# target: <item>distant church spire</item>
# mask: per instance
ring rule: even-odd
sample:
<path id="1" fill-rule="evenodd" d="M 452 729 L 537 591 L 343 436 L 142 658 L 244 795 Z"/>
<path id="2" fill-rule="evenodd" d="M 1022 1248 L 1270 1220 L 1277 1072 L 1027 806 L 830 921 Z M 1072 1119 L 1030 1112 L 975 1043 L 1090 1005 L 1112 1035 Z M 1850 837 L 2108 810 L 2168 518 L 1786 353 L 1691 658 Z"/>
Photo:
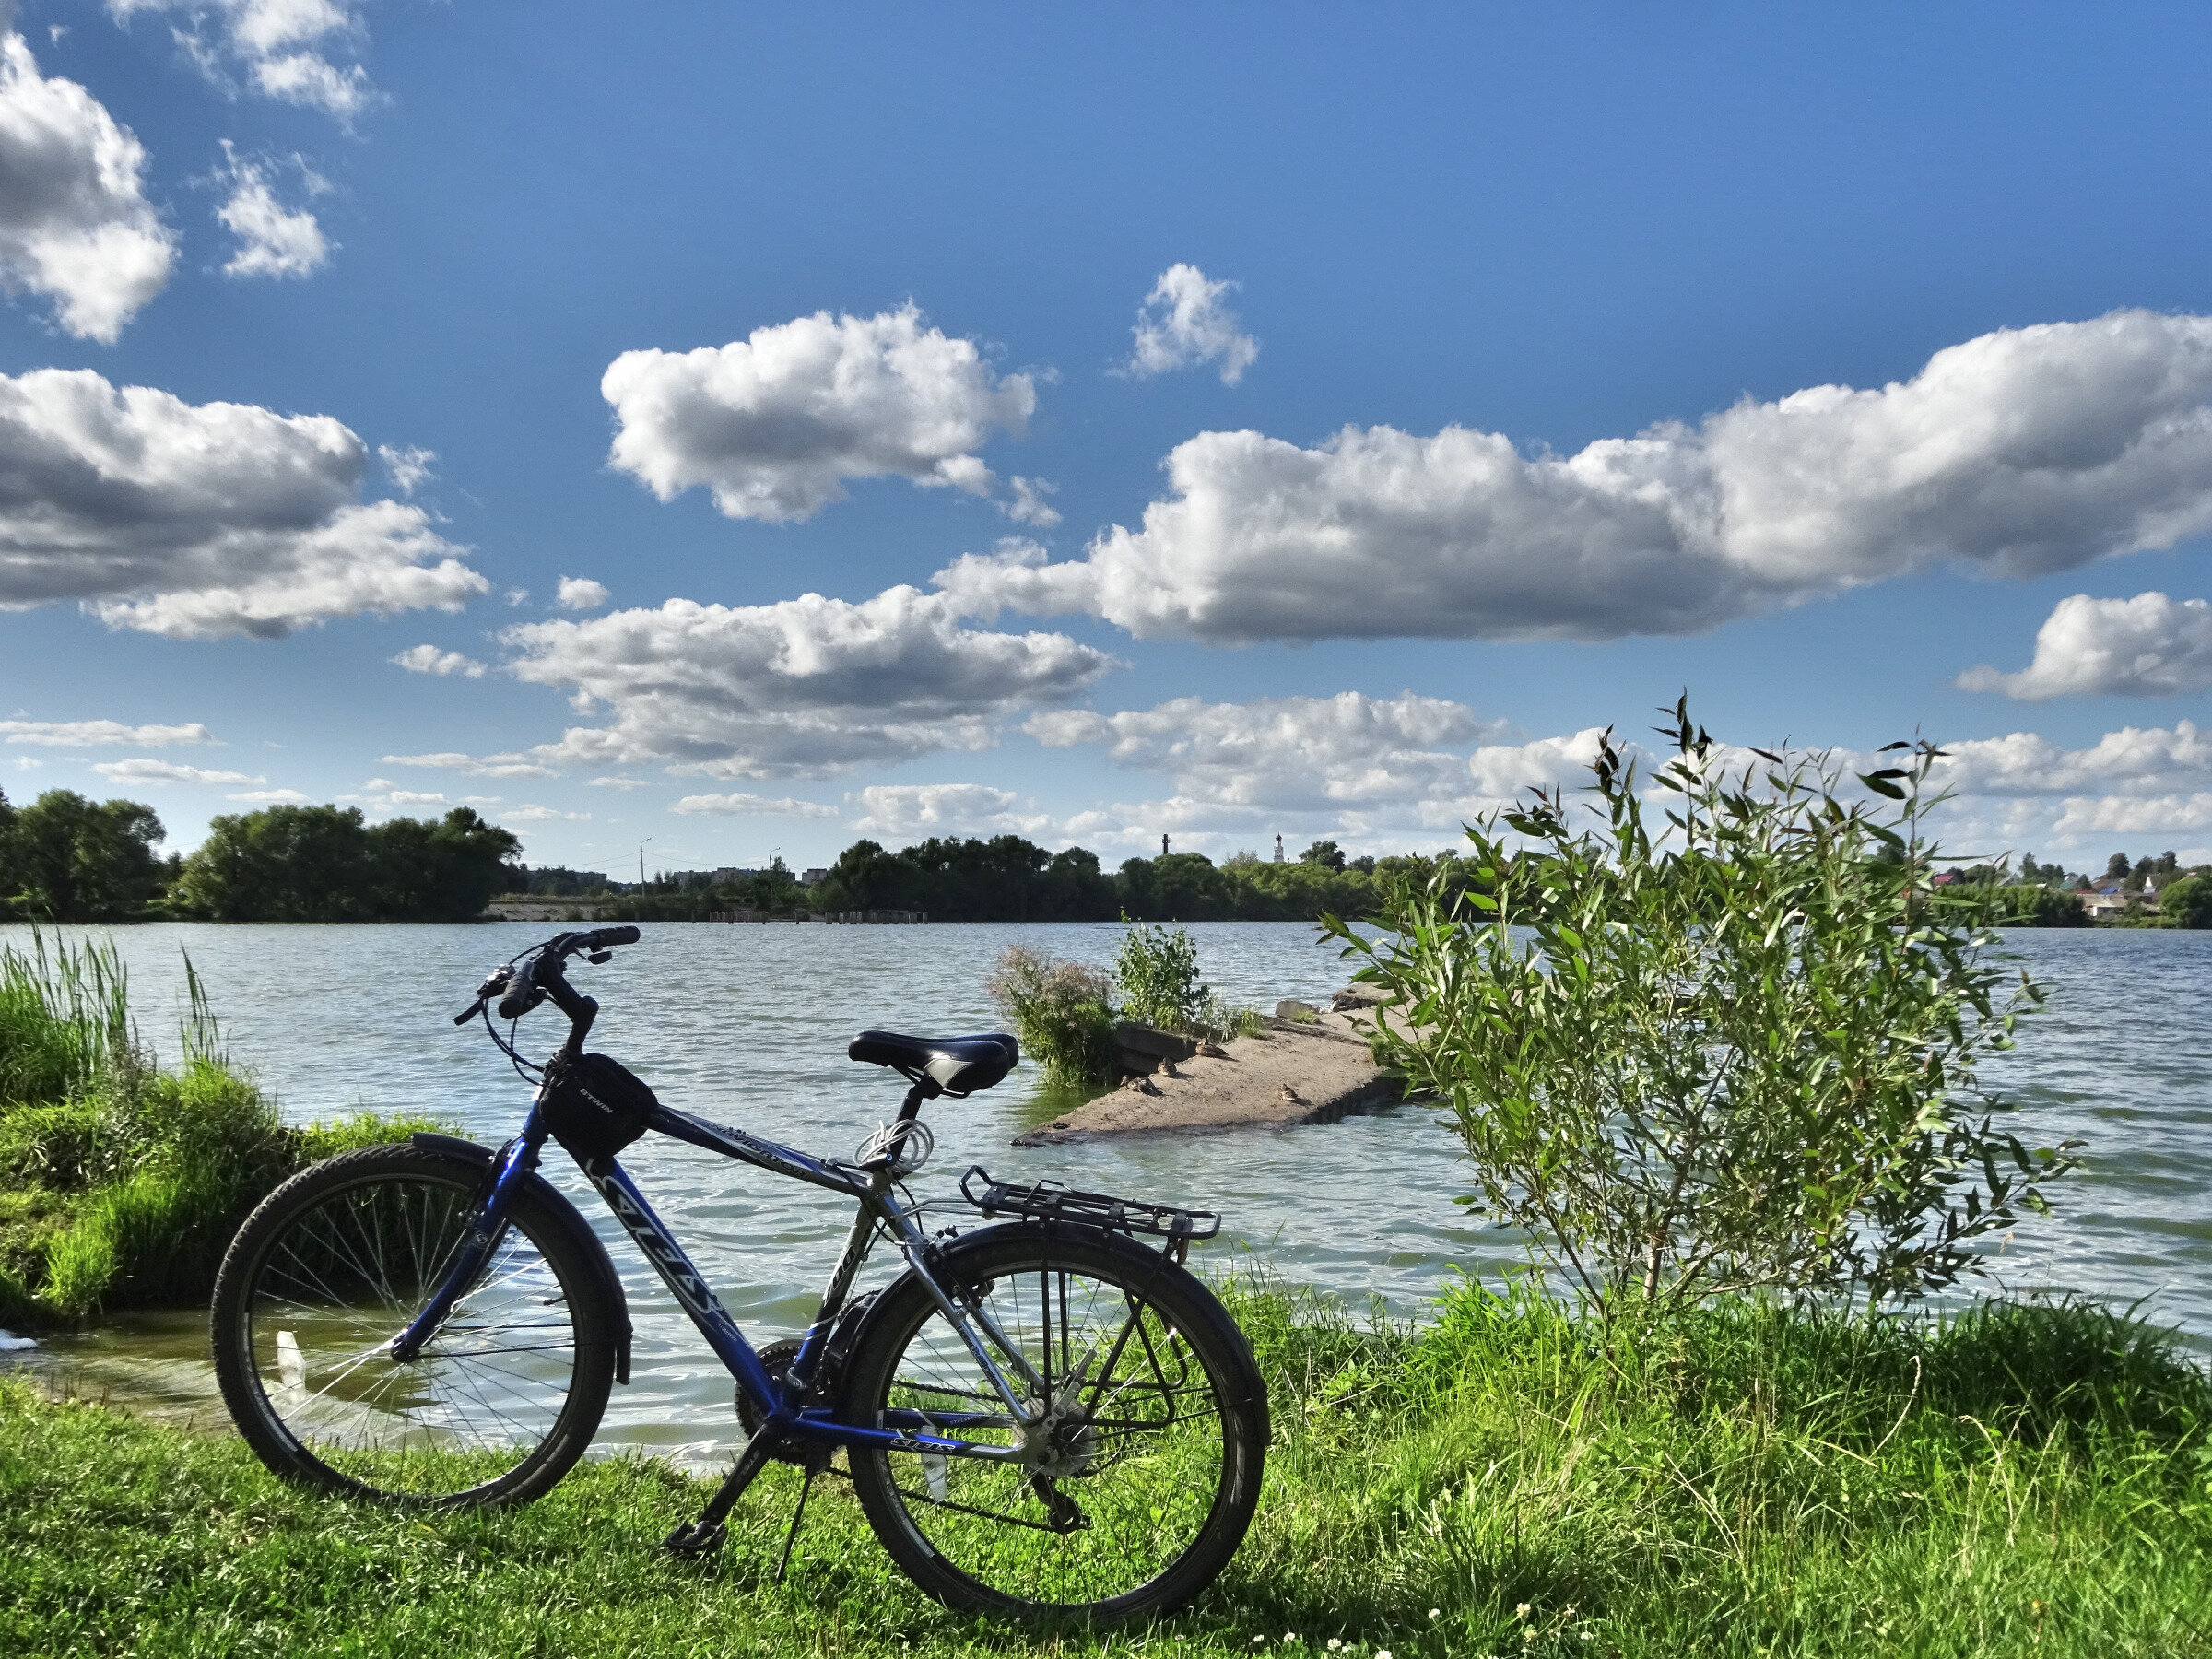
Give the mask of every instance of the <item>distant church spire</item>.
<path id="1" fill-rule="evenodd" d="M 1170 840 L 1168 834 L 1163 833 L 1161 840 L 1161 858 L 1169 857 Z"/>
<path id="2" fill-rule="evenodd" d="M 1275 844 L 1274 862 L 1278 865 L 1285 863 L 1285 853 L 1282 834 L 1277 833 L 1275 838 Z"/>

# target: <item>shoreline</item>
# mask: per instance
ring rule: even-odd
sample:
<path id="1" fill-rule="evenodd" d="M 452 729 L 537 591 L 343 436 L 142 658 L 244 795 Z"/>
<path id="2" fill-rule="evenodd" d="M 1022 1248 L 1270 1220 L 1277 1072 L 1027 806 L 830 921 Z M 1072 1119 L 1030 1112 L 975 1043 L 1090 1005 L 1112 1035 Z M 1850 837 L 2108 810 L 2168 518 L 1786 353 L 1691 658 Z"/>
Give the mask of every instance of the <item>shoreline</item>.
<path id="1" fill-rule="evenodd" d="M 1357 988 L 1335 994 L 1327 1009 L 1310 1009 L 1310 1017 L 1269 1018 L 1264 1034 L 1203 1045 L 1188 1059 L 1168 1060 L 1053 1121 L 1014 1136 L 1012 1146 L 1026 1148 L 1077 1145 L 1135 1136 L 1212 1135 L 1327 1124 L 1397 1103 L 1405 1098 L 1403 1081 L 1374 1063 L 1371 1041 L 1378 1001 L 1371 992 Z M 1280 1010 L 1305 1006 L 1286 1001 Z"/>

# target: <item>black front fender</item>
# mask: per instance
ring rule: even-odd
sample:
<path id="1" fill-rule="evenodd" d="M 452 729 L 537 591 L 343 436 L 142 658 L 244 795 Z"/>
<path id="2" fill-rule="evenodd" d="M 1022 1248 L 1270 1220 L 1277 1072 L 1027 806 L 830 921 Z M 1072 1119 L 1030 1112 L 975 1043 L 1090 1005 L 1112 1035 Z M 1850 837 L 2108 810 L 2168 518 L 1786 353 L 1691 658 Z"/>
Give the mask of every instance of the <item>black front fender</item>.
<path id="1" fill-rule="evenodd" d="M 524 1176 L 524 1189 L 553 1217 L 591 1265 L 613 1310 L 617 1332 L 615 1361 L 617 1381 L 626 1385 L 629 1380 L 632 1328 L 622 1285 L 603 1242 L 573 1204 L 534 1170 Z M 488 1172 L 497 1155 L 494 1150 L 463 1138 L 434 1133 L 418 1132 L 408 1137 L 417 1149 L 443 1155 Z"/>

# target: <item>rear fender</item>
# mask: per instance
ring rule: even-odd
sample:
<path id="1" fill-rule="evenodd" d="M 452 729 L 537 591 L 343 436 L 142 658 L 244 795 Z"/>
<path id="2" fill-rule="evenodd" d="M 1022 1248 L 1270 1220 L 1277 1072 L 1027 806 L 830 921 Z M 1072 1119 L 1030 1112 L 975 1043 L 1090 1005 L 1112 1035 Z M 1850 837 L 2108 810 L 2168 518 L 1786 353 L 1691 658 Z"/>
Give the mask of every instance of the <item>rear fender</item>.
<path id="1" fill-rule="evenodd" d="M 629 1382 L 632 1328 L 622 1285 L 604 1244 L 576 1206 L 534 1170 L 523 1175 L 524 1189 L 545 1208 L 590 1263 L 615 1313 L 618 1335 L 616 1341 L 616 1380 L 624 1385 Z M 446 1156 L 488 1173 L 497 1156 L 493 1150 L 462 1138 L 420 1131 L 410 1135 L 410 1142 L 419 1150 Z"/>

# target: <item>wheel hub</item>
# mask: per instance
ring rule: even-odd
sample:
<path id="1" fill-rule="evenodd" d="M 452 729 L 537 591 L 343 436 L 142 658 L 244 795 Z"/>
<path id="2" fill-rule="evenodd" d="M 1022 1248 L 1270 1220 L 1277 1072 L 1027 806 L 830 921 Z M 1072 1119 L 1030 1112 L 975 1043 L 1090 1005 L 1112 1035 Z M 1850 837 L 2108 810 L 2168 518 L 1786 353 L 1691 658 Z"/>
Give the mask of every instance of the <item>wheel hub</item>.
<path id="1" fill-rule="evenodd" d="M 1024 1449 L 1037 1475 L 1054 1479 L 1077 1477 L 1088 1472 L 1095 1459 L 1099 1434 L 1086 1411 L 1071 1404 L 1039 1415 L 1039 1402 L 1026 1402 L 1033 1419 L 1024 1430 Z"/>

